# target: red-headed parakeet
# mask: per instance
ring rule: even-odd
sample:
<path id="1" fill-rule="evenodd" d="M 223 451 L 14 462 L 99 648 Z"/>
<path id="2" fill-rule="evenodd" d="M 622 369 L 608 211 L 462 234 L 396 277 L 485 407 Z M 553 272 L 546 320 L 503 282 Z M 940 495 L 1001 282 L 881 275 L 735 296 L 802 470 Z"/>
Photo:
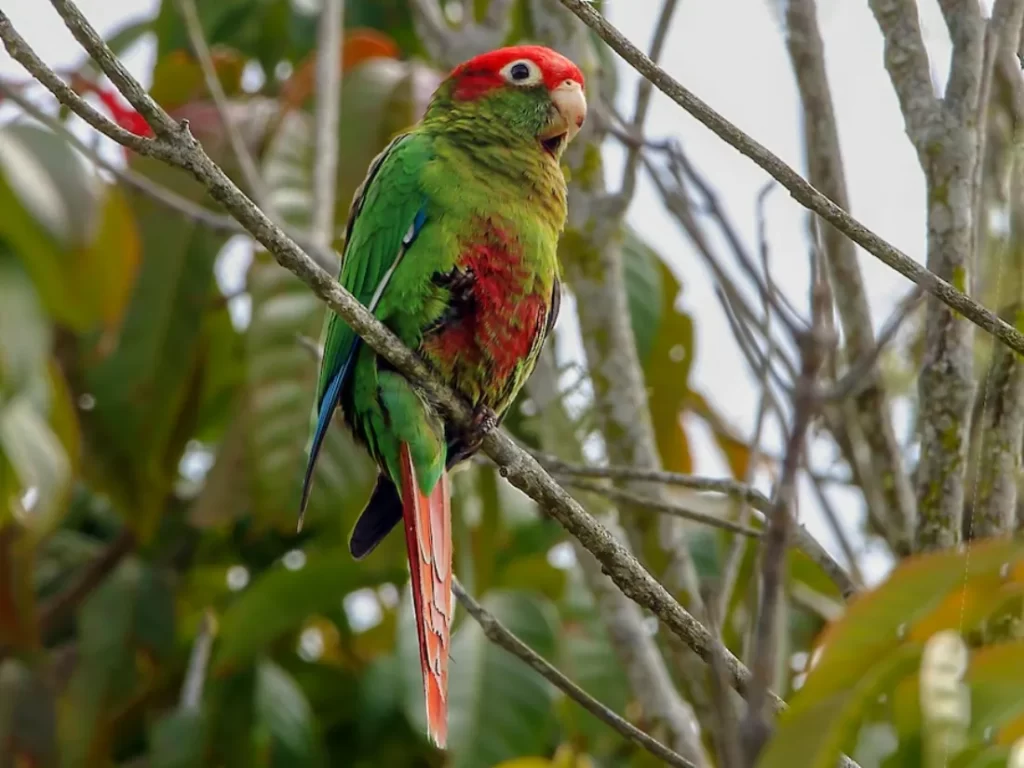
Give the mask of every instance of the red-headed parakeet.
<path id="1" fill-rule="evenodd" d="M 374 161 L 352 202 L 339 281 L 411 349 L 416 350 L 438 377 L 474 406 L 478 425 L 499 421 L 532 371 L 544 341 L 556 321 L 559 303 L 558 239 L 566 218 L 566 185 L 558 160 L 587 115 L 582 73 L 570 60 L 543 46 L 517 46 L 486 53 L 456 67 L 436 91 L 421 122 L 392 140 Z M 442 748 L 447 740 L 447 679 L 451 618 L 452 544 L 447 470 L 470 456 L 479 446 L 480 429 L 463 430 L 451 423 L 400 374 L 362 342 L 336 313 L 327 313 L 313 431 L 301 503 L 304 511 L 317 456 L 336 407 L 380 467 L 378 482 L 350 537 L 350 551 L 355 558 L 365 557 L 399 521 L 404 519 L 430 738 Z"/>

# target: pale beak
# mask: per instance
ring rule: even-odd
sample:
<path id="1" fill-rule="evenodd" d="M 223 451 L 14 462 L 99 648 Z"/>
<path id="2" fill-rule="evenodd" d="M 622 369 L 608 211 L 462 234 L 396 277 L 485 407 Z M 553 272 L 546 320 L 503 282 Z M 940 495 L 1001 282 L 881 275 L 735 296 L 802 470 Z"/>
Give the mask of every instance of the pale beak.
<path id="1" fill-rule="evenodd" d="M 582 86 L 574 80 L 566 80 L 550 91 L 550 97 L 556 113 L 555 117 L 540 136 L 545 148 L 553 152 L 561 148 L 575 137 L 585 121 L 587 110 L 587 105 Z"/>

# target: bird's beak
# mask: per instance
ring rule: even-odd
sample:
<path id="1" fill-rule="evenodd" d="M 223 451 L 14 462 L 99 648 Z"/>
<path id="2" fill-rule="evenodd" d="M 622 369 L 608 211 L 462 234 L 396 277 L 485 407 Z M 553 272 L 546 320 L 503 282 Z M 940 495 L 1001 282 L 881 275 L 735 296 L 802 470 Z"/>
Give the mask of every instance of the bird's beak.
<path id="1" fill-rule="evenodd" d="M 573 80 L 565 80 L 549 92 L 555 113 L 549 124 L 539 137 L 547 150 L 554 152 L 562 148 L 576 136 L 585 121 L 587 110 L 586 99 L 581 85 Z"/>

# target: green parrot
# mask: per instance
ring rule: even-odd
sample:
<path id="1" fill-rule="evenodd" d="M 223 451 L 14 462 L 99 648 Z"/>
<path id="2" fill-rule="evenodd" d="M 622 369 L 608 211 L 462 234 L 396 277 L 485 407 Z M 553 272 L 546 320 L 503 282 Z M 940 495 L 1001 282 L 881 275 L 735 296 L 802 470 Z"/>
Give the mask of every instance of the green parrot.
<path id="1" fill-rule="evenodd" d="M 556 245 L 566 218 L 566 185 L 559 163 L 563 150 L 583 124 L 587 112 L 581 71 L 570 60 L 543 46 L 518 46 L 488 52 L 456 67 L 436 91 L 421 122 L 392 140 L 373 162 L 351 205 L 339 282 L 420 357 L 435 374 L 474 406 L 475 419 L 469 430 L 451 423 L 385 360 L 377 355 L 332 311 L 326 319 L 313 429 L 299 513 L 305 510 L 318 454 L 336 408 L 340 407 L 348 427 L 374 458 L 380 471 L 375 488 L 350 537 L 350 553 L 357 559 L 367 556 L 400 520 L 404 520 L 430 738 L 443 749 L 447 738 L 447 685 L 452 597 L 452 551 L 448 470 L 477 451 L 484 432 L 498 424 L 534 367 L 541 348 L 557 317 L 560 291 Z"/>

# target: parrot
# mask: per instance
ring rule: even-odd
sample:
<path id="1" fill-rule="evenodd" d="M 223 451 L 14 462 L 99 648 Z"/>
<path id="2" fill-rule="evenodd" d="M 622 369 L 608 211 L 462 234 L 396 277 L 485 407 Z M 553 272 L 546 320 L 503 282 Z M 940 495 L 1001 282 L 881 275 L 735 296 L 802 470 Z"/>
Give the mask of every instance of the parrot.
<path id="1" fill-rule="evenodd" d="M 452 548 L 449 470 L 474 455 L 488 431 L 497 426 L 532 371 L 558 315 L 561 291 L 557 247 L 567 216 L 567 189 L 561 166 L 562 153 L 584 124 L 587 109 L 582 72 L 571 60 L 544 46 L 522 45 L 490 51 L 456 66 L 438 86 L 418 124 L 394 137 L 373 161 L 350 206 L 338 280 L 381 322 L 422 359 L 435 376 L 467 401 L 474 414 L 469 426 L 454 424 L 397 370 L 365 344 L 337 314 L 328 310 L 321 339 L 322 351 L 299 515 L 306 510 L 319 451 L 337 408 L 357 442 L 364 446 L 379 468 L 376 484 L 349 537 L 349 552 L 357 560 L 365 558 L 401 520 L 404 525 L 429 737 L 441 749 L 446 747 L 448 727 L 447 683 L 452 605 Z"/>

